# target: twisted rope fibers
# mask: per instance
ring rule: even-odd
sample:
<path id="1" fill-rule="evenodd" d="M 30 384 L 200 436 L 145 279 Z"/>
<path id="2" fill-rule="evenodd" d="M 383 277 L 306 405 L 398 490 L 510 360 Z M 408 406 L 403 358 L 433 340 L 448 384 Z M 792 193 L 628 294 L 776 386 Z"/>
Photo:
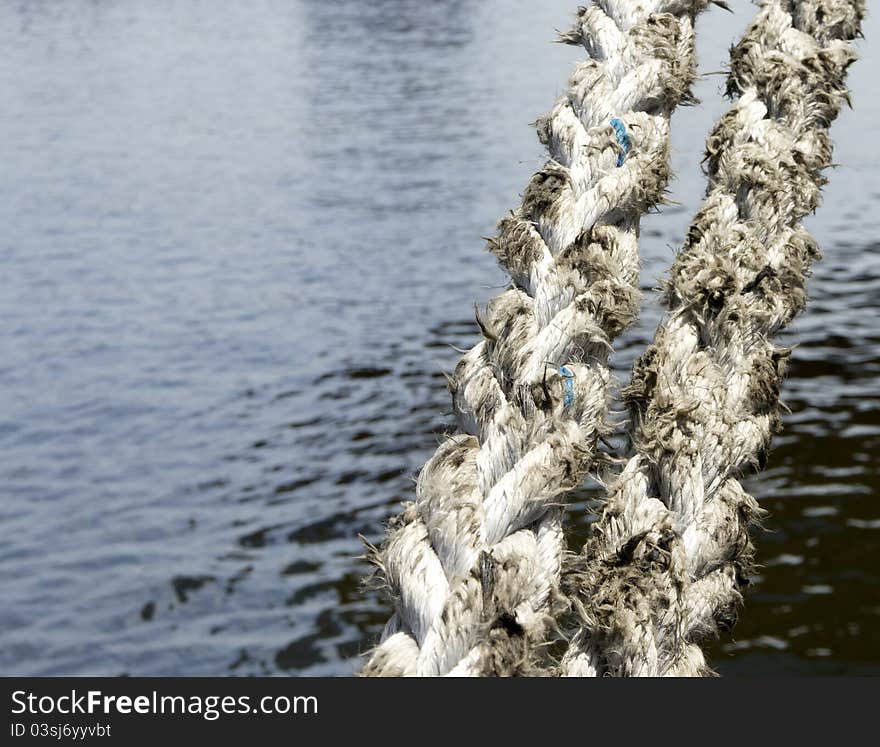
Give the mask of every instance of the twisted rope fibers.
<path id="1" fill-rule="evenodd" d="M 616 481 L 582 552 L 567 564 L 562 585 L 576 620 L 575 632 L 561 663 L 561 674 L 572 676 L 704 675 L 711 673 L 699 644 L 707 637 L 733 625 L 754 556 L 748 528 L 762 514 L 757 503 L 741 486 L 736 476 L 751 468 L 762 469 L 773 433 L 779 426 L 779 390 L 790 351 L 770 342 L 806 305 L 805 282 L 820 250 L 799 222 L 819 205 L 822 171 L 831 163 L 832 147 L 827 130 L 848 97 L 844 76 L 855 56 L 850 42 L 859 34 L 863 0 L 766 0 L 741 42 L 732 49 L 727 91 L 737 101 L 709 135 L 706 149 L 707 195 L 674 262 L 664 298 L 669 312 L 650 346 L 634 365 L 632 381 L 623 393 L 632 415 L 631 440 L 634 452 Z"/>
<path id="2" fill-rule="evenodd" d="M 576 24 L 560 41 L 583 45 L 591 58 L 576 66 L 566 92 L 536 125 L 551 158 L 530 180 L 519 207 L 500 222 L 488 246 L 511 277 L 511 287 L 493 299 L 477 318 L 484 339 L 463 356 L 448 383 L 460 432 L 443 441 L 419 474 L 415 497 L 390 524 L 382 549 L 370 548 L 375 580 L 389 591 L 395 611 L 362 671 L 366 676 L 503 675 L 538 673 L 565 550 L 561 521 L 561 496 L 580 483 L 597 458 L 596 441 L 607 431 L 608 356 L 612 340 L 634 319 L 638 309 L 638 228 L 640 215 L 661 201 L 668 178 L 668 116 L 679 103 L 688 102 L 695 68 L 693 22 L 708 0 L 600 0 L 578 11 Z"/>

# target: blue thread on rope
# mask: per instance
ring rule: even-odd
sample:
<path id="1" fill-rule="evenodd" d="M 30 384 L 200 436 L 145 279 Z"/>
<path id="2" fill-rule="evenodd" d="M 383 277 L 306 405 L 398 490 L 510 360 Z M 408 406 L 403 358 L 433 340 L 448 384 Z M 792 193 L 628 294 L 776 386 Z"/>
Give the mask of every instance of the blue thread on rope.
<path id="1" fill-rule="evenodd" d="M 559 371 L 563 378 L 564 390 L 564 397 L 563 401 L 564 409 L 567 409 L 574 401 L 575 396 L 574 391 L 574 373 L 565 366 L 560 366 Z"/>
<path id="2" fill-rule="evenodd" d="M 624 122 L 618 118 L 611 118 L 610 123 L 614 130 L 618 143 L 623 151 L 618 155 L 617 166 L 620 167 L 624 162 L 625 158 L 631 147 L 630 140 Z"/>

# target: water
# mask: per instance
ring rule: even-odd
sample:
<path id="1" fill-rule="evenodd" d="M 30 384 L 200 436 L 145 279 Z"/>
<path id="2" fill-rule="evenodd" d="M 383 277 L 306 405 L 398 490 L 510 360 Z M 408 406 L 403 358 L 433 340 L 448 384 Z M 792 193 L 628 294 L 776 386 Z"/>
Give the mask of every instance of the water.
<path id="1" fill-rule="evenodd" d="M 6 494 L 0 508 L 0 670 L 4 674 L 350 674 L 388 614 L 381 598 L 361 591 L 360 533 L 376 542 L 384 520 L 412 493 L 412 478 L 451 421 L 442 374 L 477 337 L 470 310 L 505 283 L 480 240 L 515 201 L 543 154 L 529 123 L 550 106 L 578 52 L 549 42 L 555 28 L 566 28 L 575 3 L 484 0 L 262 1 L 156 0 L 150 3 L 1 1 L 0 6 L 0 83 L 5 97 L 0 119 L 0 388 L 0 477 Z M 733 637 L 715 645 L 712 659 L 721 673 L 880 673 L 880 510 L 878 506 L 880 306 L 880 151 L 875 144 L 880 107 L 872 82 L 880 69 L 877 20 L 870 17 L 851 81 L 855 106 L 835 124 L 836 162 L 821 210 L 808 221 L 827 254 L 812 282 L 810 307 L 786 338 L 798 346 L 783 397 L 791 410 L 765 473 L 747 484 L 772 514 L 757 542 L 764 567 Z M 710 75 L 697 87 L 704 106 L 682 110 L 674 120 L 675 205 L 644 221 L 645 288 L 656 286 L 699 200 L 704 183 L 697 166 L 705 133 L 724 108 L 720 77 Z M 698 23 L 702 71 L 718 71 L 754 9 L 735 0 L 733 16 L 714 8 Z M 651 305 L 620 346 L 617 364 L 622 378 L 659 317 Z M 573 538 L 584 532 L 586 492 L 576 496 Z"/>

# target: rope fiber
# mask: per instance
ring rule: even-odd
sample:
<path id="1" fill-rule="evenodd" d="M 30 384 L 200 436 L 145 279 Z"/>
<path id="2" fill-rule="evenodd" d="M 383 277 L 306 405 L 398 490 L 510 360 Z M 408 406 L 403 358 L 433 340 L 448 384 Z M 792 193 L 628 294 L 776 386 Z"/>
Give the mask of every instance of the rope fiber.
<path id="1" fill-rule="evenodd" d="M 707 195 L 674 262 L 664 296 L 668 312 L 651 345 L 634 366 L 631 384 L 622 392 L 631 412 L 632 456 L 619 475 L 581 553 L 566 564 L 563 585 L 574 621 L 570 644 L 561 661 L 560 674 L 572 676 L 691 676 L 711 673 L 699 643 L 733 624 L 754 557 L 748 528 L 762 514 L 756 501 L 744 490 L 737 477 L 764 466 L 772 435 L 779 427 L 779 390 L 790 351 L 773 345 L 772 339 L 804 308 L 811 263 L 820 257 L 816 242 L 799 223 L 819 205 L 823 170 L 831 164 L 832 149 L 828 128 L 848 98 L 844 74 L 855 58 L 851 42 L 859 34 L 863 0 L 765 0 L 742 40 L 732 50 L 727 92 L 736 101 L 710 134 L 706 148 Z"/>
<path id="2" fill-rule="evenodd" d="M 693 22 L 708 0 L 602 0 L 578 11 L 575 27 L 560 40 L 584 46 L 590 58 L 576 67 L 567 90 L 536 126 L 550 158 L 528 183 L 519 207 L 502 220 L 488 246 L 511 277 L 511 285 L 476 316 L 484 339 L 462 357 L 449 382 L 459 432 L 445 439 L 420 472 L 415 497 L 390 524 L 382 549 L 370 547 L 368 555 L 375 567 L 373 580 L 389 592 L 395 611 L 361 672 L 366 676 L 507 675 L 545 672 L 545 638 L 551 622 L 565 548 L 561 519 L 562 495 L 579 484 L 597 460 L 596 441 L 608 431 L 609 352 L 613 339 L 632 322 L 638 310 L 638 231 L 640 215 L 660 203 L 669 177 L 668 146 L 669 116 L 678 104 L 689 102 L 695 67 Z"/>

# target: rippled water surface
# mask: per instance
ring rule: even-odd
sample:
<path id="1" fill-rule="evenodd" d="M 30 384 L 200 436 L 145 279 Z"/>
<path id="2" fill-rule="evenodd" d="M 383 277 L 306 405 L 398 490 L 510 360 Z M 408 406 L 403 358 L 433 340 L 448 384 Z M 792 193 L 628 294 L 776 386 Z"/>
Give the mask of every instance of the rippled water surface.
<path id="1" fill-rule="evenodd" d="M 375 0 L 68 2 L 0 0 L 0 164 L 0 482 L 0 670 L 4 674 L 348 674 L 388 614 L 380 597 L 361 591 L 360 534 L 378 541 L 382 523 L 413 492 L 412 478 L 451 422 L 443 373 L 476 338 L 471 306 L 498 291 L 505 279 L 481 244 L 543 159 L 530 122 L 549 108 L 579 52 L 549 42 L 575 10 L 570 0 Z M 713 646 L 713 662 L 722 673 L 880 673 L 880 507 L 878 503 L 880 332 L 880 148 L 876 147 L 880 25 L 871 17 L 850 80 L 855 106 L 835 123 L 836 162 L 821 210 L 807 222 L 826 252 L 811 283 L 810 307 L 785 337 L 796 349 L 783 397 L 790 410 L 766 471 L 747 485 L 772 513 L 757 541 L 763 568 L 733 636 Z M 660 280 L 702 193 L 699 157 L 705 133 L 726 106 L 719 93 L 723 78 L 707 75 L 697 88 L 704 105 L 679 111 L 674 120 L 674 205 L 644 220 L 645 290 Z M 715 7 L 698 24 L 702 73 L 717 72 L 755 9 L 735 0 L 732 16 Z M 659 319 L 653 293 L 641 321 L 621 342 L 616 362 L 622 379 Z M 590 490 L 576 495 L 572 541 L 585 531 Z"/>

